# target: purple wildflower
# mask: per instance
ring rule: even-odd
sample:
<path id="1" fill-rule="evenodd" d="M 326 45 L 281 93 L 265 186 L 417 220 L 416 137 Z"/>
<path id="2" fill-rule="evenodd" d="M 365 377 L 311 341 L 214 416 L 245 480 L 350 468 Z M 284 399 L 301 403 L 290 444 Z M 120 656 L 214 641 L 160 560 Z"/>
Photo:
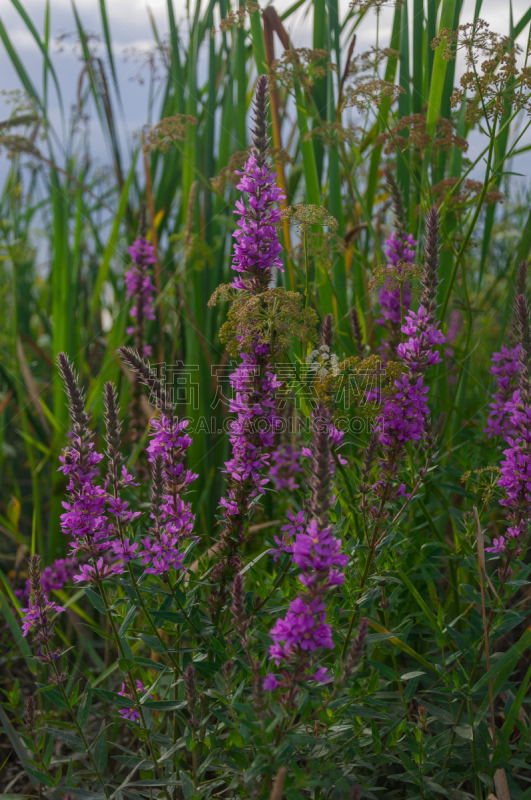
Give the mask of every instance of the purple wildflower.
<path id="1" fill-rule="evenodd" d="M 406 283 L 402 289 L 402 303 L 399 289 L 387 280 L 379 295 L 379 300 L 382 316 L 378 321 L 381 326 L 388 327 L 389 323 L 393 326 L 399 326 L 403 312 L 409 309 L 411 301 L 411 285 Z M 389 265 L 395 267 L 400 271 L 400 264 L 406 262 L 413 262 L 415 255 L 415 247 L 417 243 L 411 235 L 405 235 L 397 236 L 394 231 L 391 236 L 385 241 L 384 245 Z"/>
<path id="2" fill-rule="evenodd" d="M 271 551 L 274 555 L 275 562 L 282 553 L 293 553 L 293 546 L 288 539 L 304 531 L 305 525 L 304 516 L 304 511 L 298 511 L 295 516 L 292 511 L 288 510 L 287 515 L 290 521 L 289 523 L 281 527 L 282 537 L 274 536 L 277 547 Z"/>
<path id="3" fill-rule="evenodd" d="M 29 576 L 31 591 L 31 597 L 27 607 L 20 610 L 23 614 L 22 628 L 23 636 L 27 636 L 32 630 L 35 643 L 39 645 L 38 652 L 39 659 L 45 663 L 49 663 L 58 657 L 60 651 L 51 652 L 49 643 L 53 636 L 53 615 L 64 611 L 63 607 L 57 605 L 46 597 L 41 581 L 40 556 L 34 554 L 29 561 Z"/>
<path id="4" fill-rule="evenodd" d="M 335 538 L 329 519 L 332 492 L 330 454 L 331 441 L 329 433 L 330 413 L 321 401 L 315 410 L 311 447 L 311 497 L 308 506 L 308 522 L 304 522 L 302 511 L 295 517 L 291 514 L 292 525 L 283 526 L 295 531 L 291 560 L 302 570 L 299 578 L 305 589 L 291 602 L 286 616 L 277 620 L 270 633 L 273 643 L 270 648 L 270 656 L 278 665 L 283 664 L 283 675 L 280 682 L 273 676 L 267 678 L 263 688 L 290 690 L 290 703 L 294 696 L 291 691 L 296 683 L 313 679 L 321 681 L 326 671 L 322 667 L 315 671 L 315 659 L 319 657 L 319 651 L 334 648 L 331 629 L 326 620 L 326 612 L 323 596 L 330 588 L 343 582 L 344 577 L 341 571 L 348 561 L 348 556 L 340 552 L 342 542 Z"/>
<path id="5" fill-rule="evenodd" d="M 498 484 L 504 491 L 504 497 L 499 503 L 507 509 L 509 524 L 506 535 L 494 540 L 493 545 L 487 551 L 506 556 L 506 563 L 500 573 L 501 580 L 506 580 L 510 572 L 510 563 L 513 558 L 521 556 L 525 549 L 531 517 L 531 388 L 530 369 L 531 353 L 529 307 L 527 297 L 521 293 L 516 299 L 516 317 L 521 340 L 520 344 L 518 378 L 519 389 L 513 393 L 513 401 L 506 404 L 509 415 L 506 428 L 509 432 L 506 436 L 508 448 L 504 450 L 504 458 L 501 463 Z"/>
<path id="6" fill-rule="evenodd" d="M 137 551 L 148 574 L 163 575 L 172 569 L 179 570 L 183 568 L 183 556 L 179 549 L 182 540 L 192 537 L 195 518 L 190 505 L 181 496 L 198 476 L 185 466 L 186 452 L 193 440 L 185 431 L 188 421 L 179 421 L 163 387 L 160 381 L 147 362 L 143 361 L 137 353 L 127 348 L 121 348 L 120 353 L 126 362 L 132 367 L 140 381 L 146 385 L 153 394 L 160 416 L 151 420 L 150 442 L 147 451 L 152 470 L 151 518 L 153 523 L 150 529 L 150 536 L 142 539 L 142 550 Z"/>
<path id="7" fill-rule="evenodd" d="M 130 312 L 134 324 L 127 329 L 127 333 L 134 335 L 134 343 L 136 348 L 145 358 L 151 355 L 151 347 L 145 341 L 145 322 L 155 320 L 154 299 L 156 291 L 150 275 L 150 265 L 156 262 L 154 247 L 142 235 L 127 249 L 133 263 L 131 267 L 125 272 L 126 298 L 129 302 L 132 298 L 133 302 Z"/>
<path id="8" fill-rule="evenodd" d="M 241 362 L 230 378 L 234 394 L 229 411 L 237 416 L 232 420 L 229 438 L 232 452 L 224 470 L 228 477 L 227 496 L 220 501 L 224 521 L 221 533 L 220 560 L 212 571 L 211 580 L 219 585 L 211 597 L 211 608 L 220 608 L 226 594 L 225 586 L 229 583 L 241 563 L 238 551 L 245 536 L 245 530 L 251 510 L 269 480 L 263 473 L 269 465 L 270 452 L 280 423 L 276 408 L 275 394 L 281 383 L 270 369 L 272 355 L 269 344 L 256 342 L 245 350 L 241 347 Z M 267 162 L 267 79 L 262 75 L 258 80 L 255 101 L 255 124 L 253 153 L 244 166 L 238 188 L 248 195 L 247 205 L 243 200 L 236 201 L 236 213 L 240 215 L 236 232 L 232 267 L 239 274 L 232 284 L 236 289 L 258 295 L 267 290 L 270 284 L 274 267 L 282 269 L 281 249 L 276 227 L 280 220 L 280 211 L 276 206 L 285 196 L 276 186 L 276 176 Z"/>
<path id="9" fill-rule="evenodd" d="M 296 477 L 304 471 L 300 463 L 301 453 L 300 449 L 293 445 L 283 442 L 271 453 L 271 464 L 269 473 L 277 491 L 285 490 L 289 492 L 292 492 L 300 488 L 300 484 L 296 482 L 299 479 Z"/>
<path id="10" fill-rule="evenodd" d="M 267 691 L 271 691 L 275 690 L 278 686 L 279 682 L 276 676 L 272 673 L 268 673 L 264 680 L 262 688 Z"/>
<path id="11" fill-rule="evenodd" d="M 112 576 L 122 574 L 123 570 L 123 565 L 119 563 L 112 564 L 100 557 L 95 562 L 95 564 L 85 564 L 80 566 L 78 574 L 74 575 L 73 581 L 77 583 L 82 582 L 97 584 L 102 580 Z"/>
<path id="12" fill-rule="evenodd" d="M 487 426 L 484 430 L 490 439 L 493 436 L 502 436 L 506 439 L 513 434 L 510 422 L 511 411 L 514 405 L 519 399 L 519 394 L 517 388 L 517 378 L 520 368 L 521 346 L 509 347 L 502 345 L 501 352 L 493 352 L 490 373 L 497 377 L 497 391 L 493 394 L 489 406 L 490 410 L 487 422 Z"/>
<path id="13" fill-rule="evenodd" d="M 287 661 L 297 648 L 304 652 L 313 652 L 318 649 L 333 649 L 330 626 L 326 622 L 325 605 L 318 596 L 306 603 L 301 597 L 296 597 L 291 603 L 286 617 L 277 621 L 270 634 L 274 641 L 270 649 L 270 655 L 278 665 L 284 661 Z"/>
<path id="14" fill-rule="evenodd" d="M 99 558 L 110 546 L 109 538 L 113 530 L 106 513 L 107 492 L 105 488 L 96 483 L 99 476 L 99 464 L 103 457 L 94 450 L 93 435 L 89 428 L 89 419 L 84 408 L 84 397 L 67 356 L 61 352 L 58 359 L 68 398 L 73 431 L 69 432 L 70 446 L 60 458 L 62 466 L 58 469 L 69 477 L 67 502 L 63 502 L 63 507 L 67 510 L 61 516 L 61 528 L 69 538 L 73 554 L 85 553 L 92 558 Z M 82 570 L 74 580 L 82 580 L 86 570 Z"/>
<path id="15" fill-rule="evenodd" d="M 141 718 L 140 712 L 137 706 L 130 706 L 120 709 L 118 713 L 125 719 L 127 719 L 133 722 L 138 722 Z M 126 683 L 122 683 L 121 690 L 117 693 L 121 696 L 133 701 L 136 699 L 131 689 Z M 138 678 L 135 682 L 136 686 L 136 694 L 143 694 L 146 692 L 146 688 Z"/>
<path id="16" fill-rule="evenodd" d="M 401 288 L 395 284 L 401 280 L 402 265 L 414 262 L 416 242 L 411 235 L 407 234 L 405 225 L 406 215 L 401 192 L 390 170 L 386 171 L 386 179 L 392 200 L 396 229 L 384 243 L 388 266 L 393 271 L 393 277 L 385 281 L 378 297 L 382 315 L 377 322 L 388 330 L 387 337 L 380 349 L 385 359 L 394 356 L 400 337 L 400 325 L 404 314 L 409 310 L 411 302 L 411 284 L 402 282 Z"/>
<path id="17" fill-rule="evenodd" d="M 417 313 L 411 310 L 407 314 L 401 329 L 407 338 L 397 347 L 397 353 L 405 369 L 404 374 L 395 381 L 391 393 L 384 397 L 382 411 L 376 422 L 381 444 L 391 451 L 392 459 L 388 456 L 387 461 L 395 465 L 401 450 L 408 441 L 419 441 L 427 437 L 427 420 L 429 413 L 427 402 L 428 388 L 424 382 L 424 374 L 429 367 L 440 362 L 441 358 L 435 347 L 446 340 L 435 319 L 438 261 L 437 241 L 438 237 L 438 216 L 436 210 L 432 209 L 429 216 L 427 226 L 427 264 L 425 272 L 425 287 Z"/>

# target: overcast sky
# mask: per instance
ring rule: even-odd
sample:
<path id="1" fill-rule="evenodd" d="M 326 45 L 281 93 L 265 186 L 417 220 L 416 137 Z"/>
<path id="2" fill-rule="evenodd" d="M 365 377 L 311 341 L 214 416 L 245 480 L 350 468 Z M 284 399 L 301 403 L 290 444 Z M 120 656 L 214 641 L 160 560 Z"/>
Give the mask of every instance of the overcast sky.
<path id="1" fill-rule="evenodd" d="M 123 125 L 130 132 L 140 129 L 146 121 L 148 93 L 147 83 L 141 85 L 134 79 L 140 64 L 124 57 L 127 50 L 146 50 L 154 43 L 147 8 L 150 8 L 161 36 L 168 31 L 166 0 L 107 0 L 107 7 L 126 120 Z M 24 23 L 10 0 L 0 2 L 0 18 L 20 59 L 34 84 L 39 88 L 42 78 L 42 57 Z M 69 45 L 60 53 L 52 46 L 54 64 L 59 75 L 65 108 L 68 110 L 74 101 L 81 67 Z M 510 5 L 508 0 L 483 0 L 480 16 L 490 23 L 492 29 L 500 33 L 508 33 Z M 51 0 L 51 30 L 52 38 L 75 30 L 71 0 Z M 86 30 L 98 34 L 102 31 L 98 0 L 76 0 L 76 6 Z M 299 10 L 286 24 L 296 47 L 311 44 L 311 21 Z M 356 52 L 362 52 L 375 43 L 375 15 L 371 10 L 358 30 Z M 0 42 L 0 90 L 19 89 L 20 83 Z M 38 30 L 42 33 L 44 24 L 44 0 L 22 0 L 23 5 Z M 385 46 L 389 40 L 392 11 L 390 7 L 383 10 L 380 25 L 381 44 Z M 175 13 L 183 36 L 186 29 L 186 0 L 174 0 Z M 512 0 L 513 17 L 516 23 L 529 7 L 531 0 Z M 97 131 L 97 125 L 92 125 L 94 137 L 91 143 L 95 155 L 105 158 L 105 147 Z M 473 19 L 476 0 L 464 0 L 462 21 Z M 54 123 L 58 126 L 59 118 L 56 98 L 51 96 L 50 115 Z M 290 5 L 293 0 L 276 0 L 275 7 L 280 11 Z M 8 114 L 4 99 L 0 97 L 0 121 Z M 348 9 L 349 0 L 339 0 L 342 14 Z M 0 178 L 6 173 L 0 154 Z M 207 62 L 200 55 L 200 69 Z M 407 0 L 411 7 L 414 0 Z M 208 0 L 202 0 L 204 8 Z M 203 48 L 209 45 L 204 41 Z"/>

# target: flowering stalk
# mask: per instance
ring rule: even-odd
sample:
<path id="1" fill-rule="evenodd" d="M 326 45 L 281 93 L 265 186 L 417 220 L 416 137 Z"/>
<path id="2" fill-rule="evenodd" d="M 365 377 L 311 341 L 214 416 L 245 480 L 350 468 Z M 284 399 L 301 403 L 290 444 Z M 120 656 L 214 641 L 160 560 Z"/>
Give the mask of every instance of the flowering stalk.
<path id="1" fill-rule="evenodd" d="M 183 540 L 191 538 L 195 518 L 191 510 L 191 505 L 181 497 L 197 476 L 185 467 L 186 452 L 193 440 L 185 431 L 189 421 L 179 420 L 162 384 L 150 367 L 133 349 L 123 347 L 118 350 L 124 360 L 134 371 L 140 382 L 149 387 L 161 416 L 151 420 L 151 439 L 147 449 L 149 461 L 153 471 L 153 492 L 156 502 L 152 503 L 151 516 L 154 522 L 150 529 L 150 535 L 142 540 L 142 550 L 138 552 L 147 573 L 164 576 L 171 570 L 181 570 L 183 557 L 179 545 Z"/>
<path id="2" fill-rule="evenodd" d="M 27 636 L 31 629 L 33 633 L 33 639 L 38 646 L 37 657 L 42 663 L 52 663 L 62 654 L 60 649 L 52 651 L 49 644 L 54 634 L 54 627 L 53 618 L 55 614 L 63 612 L 64 608 L 49 600 L 45 594 L 41 580 L 40 555 L 32 555 L 29 560 L 29 579 L 31 590 L 31 596 L 27 608 L 20 608 L 23 614 L 22 629 L 23 636 Z"/>
<path id="3" fill-rule="evenodd" d="M 155 249 L 146 238 L 146 223 L 145 208 L 142 204 L 140 219 L 139 236 L 128 249 L 133 265 L 125 272 L 126 299 L 132 302 L 130 313 L 132 324 L 127 329 L 127 333 L 133 336 L 133 347 L 146 358 L 151 355 L 152 349 L 146 340 L 146 323 L 155 319 L 154 299 L 156 291 L 151 275 L 151 265 L 156 262 Z M 131 387 L 131 401 L 128 409 L 130 418 L 130 437 L 133 444 L 139 443 L 145 427 L 145 422 L 141 404 L 142 393 L 138 380 L 133 376 Z M 143 479 L 147 478 L 147 471 L 141 456 L 138 466 Z"/>
<path id="4" fill-rule="evenodd" d="M 515 436 L 511 426 L 510 419 L 514 403 L 519 400 L 518 381 L 518 376 L 521 366 L 522 347 L 518 342 L 517 320 L 515 325 L 513 324 L 507 345 L 502 345 L 500 352 L 494 352 L 492 356 L 490 374 L 497 376 L 497 390 L 493 394 L 489 406 L 490 410 L 484 431 L 488 437 L 501 436 L 505 439 Z M 519 267 L 516 284 L 515 313 L 516 318 L 516 303 L 519 296 L 526 294 L 527 272 L 527 261 L 522 261 Z"/>
<path id="5" fill-rule="evenodd" d="M 409 310 L 411 302 L 411 287 L 409 283 L 400 282 L 400 286 L 396 288 L 396 283 L 388 279 L 379 294 L 379 302 L 382 316 L 377 323 L 387 329 L 388 336 L 382 348 L 384 353 L 389 356 L 393 355 L 400 340 L 400 330 L 405 311 Z M 387 169 L 386 178 L 393 203 L 396 230 L 384 243 L 389 266 L 398 271 L 398 278 L 401 271 L 401 264 L 413 262 L 415 255 L 415 247 L 417 243 L 410 234 L 406 234 L 405 223 L 406 215 L 400 190 L 393 177 L 391 172 Z"/>
<path id="6" fill-rule="evenodd" d="M 402 458 L 405 445 L 409 442 L 419 442 L 427 438 L 428 432 L 427 421 L 429 414 L 427 399 L 429 388 L 425 383 L 424 376 L 429 367 L 440 362 L 441 358 L 435 347 L 446 340 L 435 319 L 438 278 L 438 214 L 436 208 L 431 208 L 426 225 L 426 250 L 425 254 L 424 287 L 418 311 L 409 310 L 401 329 L 406 338 L 397 346 L 397 354 L 404 368 L 402 376 L 395 380 L 391 393 L 384 398 L 381 414 L 375 420 L 380 442 L 384 449 L 383 480 L 379 486 L 388 488 L 396 476 L 399 462 Z M 403 494 L 404 487 L 399 487 L 397 494 Z"/>
<path id="7" fill-rule="evenodd" d="M 309 680 L 322 682 L 328 680 L 326 668 L 316 668 L 320 653 L 324 650 L 333 648 L 332 633 L 326 618 L 324 598 L 330 588 L 344 583 L 344 575 L 338 568 L 345 567 L 349 557 L 340 552 L 341 542 L 334 537 L 328 514 L 332 505 L 332 479 L 330 467 L 330 413 L 323 402 L 319 402 L 314 415 L 311 448 L 311 495 L 308 508 L 309 522 L 295 534 L 291 559 L 301 570 L 299 578 L 304 588 L 290 604 L 286 617 L 277 621 L 270 633 L 273 643 L 270 649 L 270 655 L 277 665 L 283 667 L 280 678 L 271 672 L 263 683 L 266 690 L 280 689 L 284 694 L 283 702 L 289 707 L 293 705 L 298 686 Z"/>
<path id="8" fill-rule="evenodd" d="M 220 537 L 220 558 L 211 575 L 211 581 L 217 585 L 210 600 L 212 610 L 219 610 L 226 597 L 226 587 L 240 567 L 241 559 L 238 552 L 245 537 L 245 532 L 250 513 L 269 479 L 263 475 L 280 421 L 276 410 L 275 393 L 280 384 L 271 369 L 272 349 L 270 343 L 255 341 L 244 350 L 245 330 L 239 334 L 241 361 L 230 379 L 236 398 L 231 401 L 229 410 L 237 416 L 232 422 L 229 439 L 233 456 L 226 462 L 224 470 L 228 477 L 228 493 L 221 501 L 223 519 Z M 248 205 L 242 200 L 236 201 L 236 212 L 239 216 L 232 266 L 238 275 L 231 284 L 235 289 L 258 296 L 267 290 L 270 284 L 274 267 L 282 269 L 282 261 L 279 256 L 282 249 L 278 238 L 276 226 L 280 221 L 280 210 L 276 205 L 285 197 L 275 182 L 276 176 L 267 162 L 267 79 L 262 75 L 258 80 L 254 105 L 255 123 L 252 154 L 245 164 L 237 189 L 248 194 Z"/>
<path id="9" fill-rule="evenodd" d="M 133 265 L 125 272 L 126 300 L 133 302 L 129 313 L 134 324 L 127 328 L 127 333 L 133 336 L 135 349 L 146 358 L 151 355 L 152 349 L 146 342 L 146 323 L 155 320 L 154 298 L 156 290 L 151 277 L 151 265 L 156 262 L 155 250 L 152 244 L 146 239 L 144 230 L 145 222 L 141 221 L 139 236 L 128 249 Z"/>
<path id="10" fill-rule="evenodd" d="M 531 514 L 531 382 L 530 374 L 531 360 L 531 341 L 528 299 L 521 293 L 516 299 L 515 310 L 520 339 L 520 368 L 518 372 L 518 382 L 519 388 L 513 395 L 508 422 L 510 433 L 506 437 L 509 447 L 504 450 L 504 458 L 501 463 L 498 484 L 504 491 L 505 497 L 499 502 L 507 509 L 509 524 L 505 535 L 494 539 L 492 547 L 486 549 L 490 552 L 505 556 L 505 563 L 500 569 L 500 578 L 505 581 L 512 572 L 510 565 L 512 560 L 524 554 L 527 544 Z"/>
<path id="11" fill-rule="evenodd" d="M 89 428 L 89 419 L 84 406 L 84 395 L 78 384 L 76 376 L 66 354 L 60 352 L 58 360 L 69 402 L 71 420 L 70 445 L 59 459 L 62 465 L 59 470 L 69 477 L 68 490 L 68 502 L 62 502 L 67 512 L 61 515 L 61 529 L 69 537 L 73 555 L 85 553 L 91 563 L 80 564 L 78 572 L 74 575 L 74 582 L 85 581 L 97 582 L 102 578 L 123 572 L 120 564 L 110 564 L 103 556 L 110 547 L 110 539 L 113 529 L 106 514 L 107 493 L 104 487 L 97 484 L 99 473 L 98 465 L 104 457 L 94 450 L 93 435 Z"/>
<path id="12" fill-rule="evenodd" d="M 423 290 L 418 311 L 409 310 L 401 329 L 406 338 L 397 346 L 397 353 L 405 371 L 395 382 L 390 393 L 384 397 L 381 412 L 376 419 L 375 436 L 371 438 L 366 455 L 360 487 L 365 533 L 369 551 L 358 588 L 362 588 L 368 579 L 375 554 L 384 534 L 381 533 L 382 523 L 390 517 L 389 504 L 406 495 L 406 485 L 398 481 L 400 464 L 404 460 L 406 444 L 424 442 L 427 454 L 426 465 L 432 455 L 434 440 L 429 423 L 429 408 L 427 404 L 428 387 L 425 383 L 424 376 L 429 367 L 440 362 L 441 358 L 435 347 L 445 341 L 436 319 L 439 258 L 439 220 L 436 208 L 431 208 L 426 224 L 425 262 L 423 280 Z M 416 483 L 403 506 L 391 521 L 392 526 L 404 511 L 427 472 L 427 465 L 420 472 Z M 369 475 L 377 454 L 377 443 L 380 449 L 379 468 L 380 479 L 369 486 Z M 350 639 L 357 615 L 355 611 L 351 617 L 343 649 L 343 658 L 347 653 Z M 368 506 L 371 492 L 378 500 L 377 504 Z M 370 521 L 373 527 L 369 532 Z"/>
<path id="13" fill-rule="evenodd" d="M 363 342 L 363 337 L 361 325 L 359 317 L 357 310 L 355 306 L 352 306 L 349 313 L 353 337 L 359 355 L 362 356 L 364 351 Z"/>

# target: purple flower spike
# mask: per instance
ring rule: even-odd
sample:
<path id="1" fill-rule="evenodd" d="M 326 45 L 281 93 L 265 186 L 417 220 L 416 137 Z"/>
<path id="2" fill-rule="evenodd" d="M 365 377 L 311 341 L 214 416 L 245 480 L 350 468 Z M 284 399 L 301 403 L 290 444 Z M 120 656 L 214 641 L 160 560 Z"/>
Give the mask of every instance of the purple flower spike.
<path id="1" fill-rule="evenodd" d="M 153 247 L 144 237 L 140 237 L 128 248 L 128 252 L 131 257 L 133 263 L 130 269 L 125 272 L 126 300 L 133 300 L 130 315 L 134 323 L 126 332 L 135 336 L 135 346 L 145 358 L 151 355 L 151 347 L 145 341 L 145 323 L 155 319 L 154 299 L 156 292 L 150 273 L 150 265 L 156 262 L 155 251 Z"/>
<path id="2" fill-rule="evenodd" d="M 254 342 L 250 347 L 240 348 L 241 361 L 230 379 L 235 397 L 231 400 L 229 410 L 235 416 L 230 427 L 231 458 L 226 462 L 224 471 L 228 479 L 227 496 L 220 501 L 223 518 L 223 525 L 220 537 L 220 559 L 211 573 L 211 582 L 217 585 L 210 598 L 212 611 L 221 608 L 227 593 L 226 588 L 240 567 L 239 550 L 244 539 L 249 518 L 257 498 L 262 495 L 269 480 L 264 474 L 269 465 L 270 455 L 280 423 L 275 402 L 276 391 L 281 385 L 271 368 L 272 355 L 269 344 Z M 239 215 L 238 228 L 234 234 L 235 241 L 232 268 L 239 274 L 231 286 L 258 296 L 267 290 L 271 282 L 273 267 L 282 269 L 281 248 L 276 227 L 280 221 L 280 211 L 276 205 L 285 197 L 276 184 L 276 178 L 267 161 L 267 79 L 261 75 L 258 80 L 255 101 L 255 125 L 252 154 L 244 166 L 238 188 L 247 195 L 247 201 L 237 200 L 235 213 Z"/>

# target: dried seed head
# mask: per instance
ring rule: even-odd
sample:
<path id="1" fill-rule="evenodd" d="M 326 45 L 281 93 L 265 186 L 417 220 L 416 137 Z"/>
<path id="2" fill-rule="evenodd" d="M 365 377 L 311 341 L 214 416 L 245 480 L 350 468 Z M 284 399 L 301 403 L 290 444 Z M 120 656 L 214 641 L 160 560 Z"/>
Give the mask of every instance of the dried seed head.
<path id="1" fill-rule="evenodd" d="M 32 598 L 35 605 L 38 605 L 40 600 L 44 601 L 44 597 L 43 588 L 41 582 L 41 559 L 40 555 L 34 554 L 28 560 L 28 572 L 31 589 Z"/>
<path id="2" fill-rule="evenodd" d="M 185 684 L 185 694 L 190 716 L 190 723 L 192 728 L 196 728 L 198 724 L 197 713 L 197 705 L 198 697 L 196 679 L 196 671 L 193 664 L 189 664 L 185 671 L 185 676 L 184 680 Z"/>
<path id="3" fill-rule="evenodd" d="M 268 83 L 266 75 L 260 75 L 257 80 L 254 102 L 254 120 L 253 139 L 252 139 L 258 166 L 262 168 L 266 165 L 266 159 L 269 142 L 269 138 L 267 134 L 267 111 L 268 89 Z"/>
<path id="4" fill-rule="evenodd" d="M 146 204 L 144 200 L 140 204 L 139 214 L 138 235 L 141 238 L 145 238 L 148 230 L 148 225 L 146 209 Z"/>
<path id="5" fill-rule="evenodd" d="M 394 226 L 398 237 L 401 238 L 406 235 L 406 217 L 402 193 L 390 169 L 386 169 L 385 176 L 389 192 L 391 196 L 393 205 L 393 209 L 395 216 L 395 222 Z"/>
<path id="6" fill-rule="evenodd" d="M 328 524 L 329 511 L 331 507 L 331 479 L 330 462 L 331 458 L 329 429 L 330 423 L 330 413 L 324 404 L 320 401 L 312 417 L 311 462 L 311 473 L 310 480 L 311 494 L 309 504 L 310 515 L 317 520 L 319 530 L 323 530 Z"/>
<path id="7" fill-rule="evenodd" d="M 321 326 L 320 341 L 320 345 L 328 347 L 329 351 L 331 351 L 333 346 L 333 319 L 332 314 L 327 314 L 324 318 Z"/>
<path id="8" fill-rule="evenodd" d="M 368 623 L 367 619 L 363 619 L 359 624 L 356 636 L 347 656 L 344 667 L 343 680 L 347 679 L 351 674 L 361 658 L 368 629 Z"/>
<path id="9" fill-rule="evenodd" d="M 117 394 L 114 385 L 110 382 L 106 382 L 103 395 L 104 403 L 104 413 L 106 429 L 107 454 L 109 461 L 109 466 L 108 479 L 112 484 L 118 480 L 118 471 L 119 467 L 123 462 L 123 458 L 121 454 L 121 430 L 122 424 L 119 418 L 119 407 L 117 403 Z"/>
<path id="10" fill-rule="evenodd" d="M 359 355 L 363 355 L 363 336 L 359 316 L 356 308 L 353 306 L 350 310 L 350 318 L 353 335 Z"/>
<path id="11" fill-rule="evenodd" d="M 515 304 L 515 314 L 518 333 L 522 352 L 520 358 L 522 366 L 518 375 L 519 386 L 523 404 L 528 405 L 531 399 L 531 383 L 530 379 L 531 357 L 531 337 L 529 313 L 529 302 L 527 298 L 523 293 L 517 296 Z"/>
<path id="12" fill-rule="evenodd" d="M 133 370 L 140 381 L 149 389 L 153 396 L 157 408 L 171 419 L 174 415 L 174 409 L 168 398 L 167 394 L 161 381 L 156 374 L 151 368 L 148 362 L 141 358 L 137 350 L 123 346 L 117 349 L 121 357 Z"/>
<path id="13" fill-rule="evenodd" d="M 426 223 L 426 239 L 424 253 L 425 262 L 423 280 L 423 291 L 420 302 L 426 309 L 430 313 L 434 314 L 437 304 L 437 289 L 439 282 L 439 215 L 436 207 L 431 207 Z"/>
<path id="14" fill-rule="evenodd" d="M 35 736 L 37 729 L 37 706 L 34 697 L 31 695 L 25 699 L 25 703 L 24 726 L 30 736 Z"/>
<path id="15" fill-rule="evenodd" d="M 66 392 L 68 397 L 70 414 L 72 422 L 72 430 L 75 435 L 86 439 L 90 439 L 92 435 L 89 430 L 90 418 L 85 410 L 85 401 L 84 394 L 79 385 L 77 376 L 69 359 L 65 353 L 58 353 L 57 360 L 62 376 Z"/>

